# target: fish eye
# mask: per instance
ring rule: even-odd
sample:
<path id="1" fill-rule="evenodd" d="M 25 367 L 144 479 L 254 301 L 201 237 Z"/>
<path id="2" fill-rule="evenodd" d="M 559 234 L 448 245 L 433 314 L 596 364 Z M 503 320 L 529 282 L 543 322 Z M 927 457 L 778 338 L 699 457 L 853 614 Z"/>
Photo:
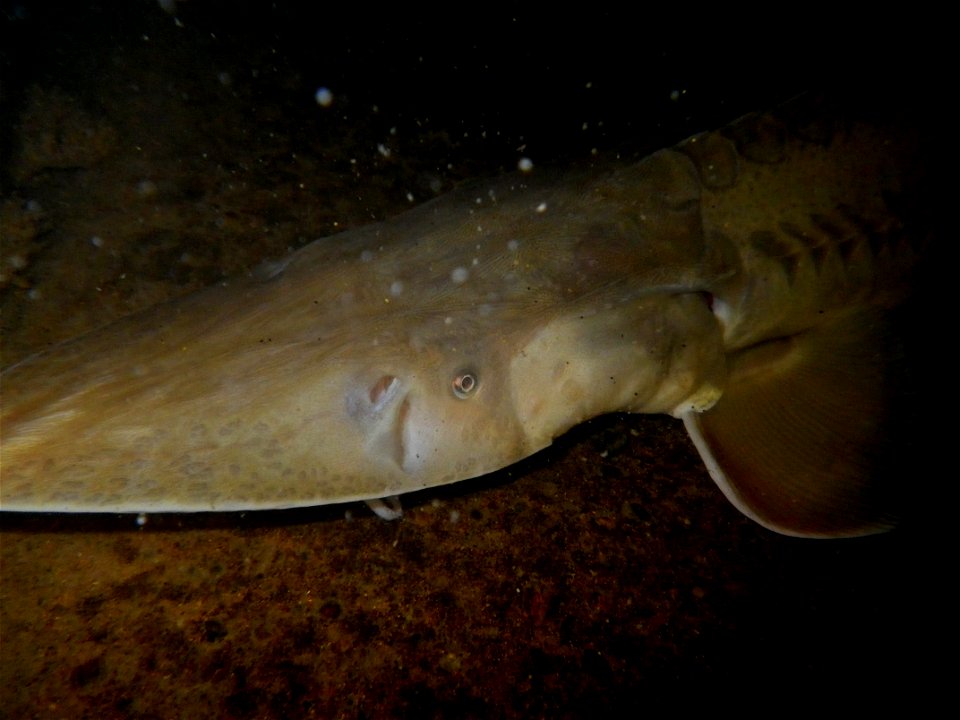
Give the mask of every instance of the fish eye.
<path id="1" fill-rule="evenodd" d="M 462 370 L 455 373 L 452 382 L 452 389 L 455 396 L 460 399 L 466 399 L 475 393 L 479 385 L 479 381 L 476 373 L 470 370 Z"/>

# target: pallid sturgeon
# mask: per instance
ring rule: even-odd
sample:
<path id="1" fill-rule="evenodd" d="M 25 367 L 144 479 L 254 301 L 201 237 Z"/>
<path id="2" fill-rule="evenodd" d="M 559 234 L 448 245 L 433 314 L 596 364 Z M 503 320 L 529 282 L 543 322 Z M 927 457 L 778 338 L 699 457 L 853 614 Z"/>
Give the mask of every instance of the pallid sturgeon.
<path id="1" fill-rule="evenodd" d="M 893 525 L 897 492 L 885 474 L 900 374 L 891 360 L 898 348 L 892 312 L 909 297 L 912 272 L 929 234 L 919 205 L 919 137 L 898 127 L 861 121 L 821 98 L 805 97 L 625 165 L 549 179 L 520 174 L 470 185 L 388 221 L 316 241 L 279 262 L 115 323 L 22 361 L 1 373 L 0 510 L 12 511 L 97 512 L 189 512 L 282 508 L 385 498 L 488 473 L 526 457 L 583 420 L 612 411 L 667 413 L 682 419 L 713 478 L 738 509 L 772 530 L 792 535 L 830 537 L 873 533 Z"/>

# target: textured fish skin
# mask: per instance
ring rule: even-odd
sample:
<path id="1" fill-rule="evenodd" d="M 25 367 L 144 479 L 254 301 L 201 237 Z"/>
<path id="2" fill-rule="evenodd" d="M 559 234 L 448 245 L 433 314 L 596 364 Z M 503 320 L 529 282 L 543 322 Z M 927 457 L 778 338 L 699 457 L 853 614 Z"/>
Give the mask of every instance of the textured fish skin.
<path id="1" fill-rule="evenodd" d="M 887 359 L 897 354 L 895 312 L 910 296 L 913 275 L 931 234 L 924 198 L 923 138 L 904 119 L 863 115 L 819 97 L 805 97 L 629 164 L 554 177 L 518 175 L 478 182 L 386 222 L 314 242 L 282 261 L 265 264 L 247 275 L 122 320 L 7 368 L 1 375 L 0 509 L 12 511 L 206 511 L 293 507 L 385 497 L 481 475 L 527 457 L 582 420 L 612 411 L 667 413 L 683 418 L 715 481 L 741 510 L 773 530 L 804 536 L 858 535 L 888 528 L 896 517 L 895 496 L 877 470 L 886 462 L 899 375 Z"/>

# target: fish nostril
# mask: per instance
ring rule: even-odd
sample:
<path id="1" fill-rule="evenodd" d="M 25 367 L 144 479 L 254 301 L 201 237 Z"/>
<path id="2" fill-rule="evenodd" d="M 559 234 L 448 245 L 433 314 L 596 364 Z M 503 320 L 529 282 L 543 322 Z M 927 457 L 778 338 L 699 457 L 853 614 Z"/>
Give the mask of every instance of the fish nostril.
<path id="1" fill-rule="evenodd" d="M 373 385 L 369 388 L 369 398 L 372 405 L 377 406 L 381 405 L 385 400 L 394 384 L 397 380 L 396 376 L 388 375 L 384 375 Z"/>

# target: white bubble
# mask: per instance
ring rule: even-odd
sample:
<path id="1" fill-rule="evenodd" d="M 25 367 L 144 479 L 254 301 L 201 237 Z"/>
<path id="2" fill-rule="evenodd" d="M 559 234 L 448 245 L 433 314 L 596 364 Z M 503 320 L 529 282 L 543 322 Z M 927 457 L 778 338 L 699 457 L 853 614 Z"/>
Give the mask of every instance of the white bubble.
<path id="1" fill-rule="evenodd" d="M 547 204 L 546 202 L 542 202 L 536 206 L 536 212 L 541 213 L 545 212 L 547 209 Z"/>
<path id="2" fill-rule="evenodd" d="M 333 100 L 333 93 L 327 87 L 319 87 L 315 93 L 315 100 L 317 104 L 323 107 L 331 107 Z"/>
<path id="3" fill-rule="evenodd" d="M 522 157 L 518 162 L 518 169 L 523 172 L 530 172 L 534 167 L 533 163 L 531 159 L 527 157 Z"/>
<path id="4" fill-rule="evenodd" d="M 394 297 L 399 297 L 402 293 L 404 289 L 404 286 L 403 282 L 399 280 L 396 280 L 391 283 L 390 288 L 390 294 Z"/>
<path id="5" fill-rule="evenodd" d="M 451 271 L 451 279 L 453 283 L 458 285 L 464 283 L 468 279 L 469 275 L 469 271 L 464 267 L 460 266 Z"/>
<path id="6" fill-rule="evenodd" d="M 155 183 L 148 179 L 140 181 L 137 185 L 136 190 L 141 197 L 149 197 L 155 195 L 158 189 Z"/>

